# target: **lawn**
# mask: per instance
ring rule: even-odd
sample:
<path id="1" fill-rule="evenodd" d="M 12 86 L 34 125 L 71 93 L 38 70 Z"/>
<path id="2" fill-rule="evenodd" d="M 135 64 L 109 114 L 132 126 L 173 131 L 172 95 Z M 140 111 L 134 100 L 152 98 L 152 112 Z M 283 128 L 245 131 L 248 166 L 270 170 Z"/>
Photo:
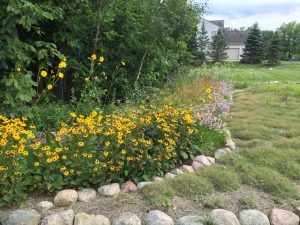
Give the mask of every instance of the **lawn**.
<path id="1" fill-rule="evenodd" d="M 175 180 L 167 181 L 147 187 L 142 191 L 146 198 L 153 204 L 157 206 L 171 205 L 174 196 L 188 197 L 208 195 L 216 191 L 225 192 L 239 189 L 243 184 L 270 194 L 279 202 L 285 199 L 299 199 L 300 161 L 300 84 L 286 82 L 300 82 L 300 62 L 287 62 L 282 64 L 276 69 L 269 69 L 270 67 L 263 65 L 248 65 L 234 64 L 224 66 L 220 65 L 218 70 L 214 68 L 207 68 L 200 73 L 224 78 L 238 84 L 244 82 L 248 84 L 246 89 L 235 94 L 233 107 L 227 123 L 240 150 L 222 159 L 217 166 L 203 169 L 192 175 L 184 176 L 179 176 Z M 197 68 L 190 72 L 195 75 L 201 68 Z M 278 83 L 264 83 L 268 81 L 281 81 Z M 207 203 L 210 208 L 213 203 Z"/>

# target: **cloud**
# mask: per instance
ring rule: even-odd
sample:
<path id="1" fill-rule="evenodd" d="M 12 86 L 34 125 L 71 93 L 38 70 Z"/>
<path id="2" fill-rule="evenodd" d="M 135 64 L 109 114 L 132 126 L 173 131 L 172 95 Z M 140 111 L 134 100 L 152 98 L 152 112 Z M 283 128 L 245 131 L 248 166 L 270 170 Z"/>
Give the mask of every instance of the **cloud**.
<path id="1" fill-rule="evenodd" d="M 225 26 L 233 28 L 248 27 L 252 25 L 253 23 L 258 22 L 262 30 L 274 30 L 279 27 L 283 23 L 287 23 L 291 21 L 296 21 L 300 22 L 300 0 L 291 0 L 287 1 L 277 0 L 263 0 L 265 1 L 254 0 L 247 2 L 243 1 L 231 0 L 226 1 L 216 0 L 211 0 L 208 4 L 210 13 L 206 13 L 204 17 L 209 20 L 218 19 L 225 20 Z"/>

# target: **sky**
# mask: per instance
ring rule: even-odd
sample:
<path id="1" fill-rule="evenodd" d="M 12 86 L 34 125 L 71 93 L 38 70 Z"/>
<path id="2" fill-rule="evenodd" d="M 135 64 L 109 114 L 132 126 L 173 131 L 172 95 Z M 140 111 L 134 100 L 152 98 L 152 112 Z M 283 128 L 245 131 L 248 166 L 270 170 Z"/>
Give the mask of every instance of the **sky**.
<path id="1" fill-rule="evenodd" d="M 242 27 L 248 27 L 252 25 L 257 22 L 262 30 L 275 30 L 283 24 L 288 22 L 295 21 L 300 22 L 300 0 L 208 0 L 208 11 L 210 12 L 204 14 L 204 18 L 208 20 L 225 20 L 225 27 L 237 28 L 238 29 Z M 200 3 L 204 0 L 196 0 Z"/>

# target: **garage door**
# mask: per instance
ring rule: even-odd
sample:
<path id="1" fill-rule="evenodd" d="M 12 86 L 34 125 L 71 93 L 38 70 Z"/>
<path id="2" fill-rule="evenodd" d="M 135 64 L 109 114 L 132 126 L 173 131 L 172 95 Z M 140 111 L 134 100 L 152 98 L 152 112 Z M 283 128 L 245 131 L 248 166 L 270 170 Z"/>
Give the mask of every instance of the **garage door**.
<path id="1" fill-rule="evenodd" d="M 227 49 L 227 51 L 228 59 L 226 60 L 239 60 L 239 48 L 229 48 L 231 49 Z"/>

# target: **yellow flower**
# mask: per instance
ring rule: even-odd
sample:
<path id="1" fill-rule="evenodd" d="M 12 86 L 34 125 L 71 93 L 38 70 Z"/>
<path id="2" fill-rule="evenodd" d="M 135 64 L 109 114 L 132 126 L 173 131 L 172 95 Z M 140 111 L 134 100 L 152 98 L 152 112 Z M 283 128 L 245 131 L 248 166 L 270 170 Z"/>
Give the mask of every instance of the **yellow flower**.
<path id="1" fill-rule="evenodd" d="M 46 77 L 47 76 L 47 72 L 48 71 L 42 70 L 40 74 L 42 77 Z"/>
<path id="2" fill-rule="evenodd" d="M 64 78 L 64 74 L 61 72 L 59 72 L 58 75 L 59 78 Z"/>
<path id="3" fill-rule="evenodd" d="M 70 116 L 74 118 L 75 116 L 76 118 L 76 115 L 73 111 L 72 113 L 71 111 Z"/>
<path id="4" fill-rule="evenodd" d="M 53 85 L 49 84 L 47 86 L 48 91 L 49 90 L 53 89 Z"/>
<path id="5" fill-rule="evenodd" d="M 69 174 L 68 170 L 67 172 L 66 170 L 63 174 L 65 175 L 63 176 L 68 176 Z"/>
<path id="6" fill-rule="evenodd" d="M 16 69 L 17 72 L 20 72 L 21 70 L 20 66 L 19 68 L 18 66 Z"/>
<path id="7" fill-rule="evenodd" d="M 83 142 L 79 142 L 76 144 L 80 147 L 82 147 L 86 144 Z"/>
<path id="8" fill-rule="evenodd" d="M 126 64 L 123 60 L 121 63 L 124 67 Z"/>
<path id="9" fill-rule="evenodd" d="M 62 160 L 66 160 L 67 158 L 64 154 L 61 158 Z"/>
<path id="10" fill-rule="evenodd" d="M 100 162 L 97 158 L 95 161 L 95 164 L 99 164 Z"/>
<path id="11" fill-rule="evenodd" d="M 126 150 L 123 149 L 121 152 L 124 156 L 126 154 Z"/>
<path id="12" fill-rule="evenodd" d="M 67 66 L 67 65 L 66 61 L 61 61 L 58 66 L 61 70 L 61 68 L 66 68 Z"/>
<path id="13" fill-rule="evenodd" d="M 108 141 L 106 141 L 105 144 L 105 146 L 110 146 L 110 142 Z"/>
<path id="14" fill-rule="evenodd" d="M 85 80 L 86 82 L 90 81 L 90 77 L 86 77 Z"/>
<path id="15" fill-rule="evenodd" d="M 64 166 L 60 167 L 61 172 L 62 171 L 65 171 L 67 169 L 65 168 L 67 167 Z"/>
<path id="16" fill-rule="evenodd" d="M 206 92 L 207 95 L 212 93 L 212 88 L 208 87 L 210 88 L 206 88 L 205 92 Z"/>
<path id="17" fill-rule="evenodd" d="M 104 156 L 108 156 L 109 153 L 106 151 L 104 151 L 103 154 Z"/>
<path id="18" fill-rule="evenodd" d="M 91 55 L 91 58 L 93 61 L 97 59 L 97 57 L 95 53 Z"/>
<path id="19" fill-rule="evenodd" d="M 36 167 L 38 167 L 39 166 L 39 162 L 35 162 L 34 165 Z"/>
<path id="20" fill-rule="evenodd" d="M 100 63 L 104 62 L 105 58 L 102 56 L 99 57 L 99 62 L 102 62 Z"/>

